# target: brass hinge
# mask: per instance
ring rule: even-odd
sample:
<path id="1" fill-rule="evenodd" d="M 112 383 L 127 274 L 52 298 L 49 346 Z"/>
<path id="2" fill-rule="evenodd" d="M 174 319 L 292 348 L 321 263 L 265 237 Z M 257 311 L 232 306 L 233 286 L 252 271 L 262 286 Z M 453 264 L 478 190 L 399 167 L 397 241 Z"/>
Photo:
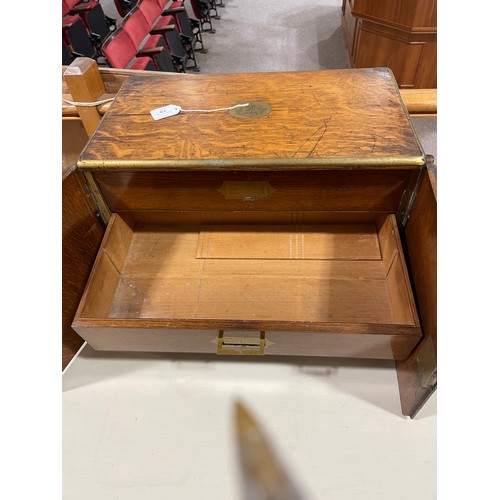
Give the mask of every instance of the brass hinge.
<path id="1" fill-rule="evenodd" d="M 408 183 L 408 187 L 403 194 L 400 204 L 396 213 L 396 217 L 398 228 L 402 231 L 405 227 L 411 214 L 411 211 L 417 195 L 419 187 L 426 172 L 427 167 L 431 166 L 434 162 L 434 157 L 431 155 L 426 155 L 426 164 L 417 172 L 412 173 Z"/>
<path id="2" fill-rule="evenodd" d="M 403 194 L 396 215 L 396 219 L 398 227 L 401 231 L 404 229 L 409 218 L 411 210 L 413 206 L 421 180 L 424 169 L 422 169 L 417 172 L 412 172 L 406 189 Z"/>
<path id="3" fill-rule="evenodd" d="M 81 183 L 88 195 L 87 197 L 96 215 L 105 227 L 109 221 L 111 214 L 93 177 L 91 172 L 76 171 L 80 173 L 79 177 Z"/>

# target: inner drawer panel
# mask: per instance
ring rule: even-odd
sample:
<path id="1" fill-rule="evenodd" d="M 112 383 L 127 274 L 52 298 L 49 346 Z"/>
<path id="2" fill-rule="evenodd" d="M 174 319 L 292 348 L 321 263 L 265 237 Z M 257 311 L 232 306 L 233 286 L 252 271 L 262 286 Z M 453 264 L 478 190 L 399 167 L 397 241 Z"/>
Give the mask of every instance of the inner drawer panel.
<path id="1" fill-rule="evenodd" d="M 266 259 L 305 260 L 309 261 L 320 260 L 381 260 L 376 227 L 374 224 L 330 224 L 326 225 L 312 224 L 263 225 L 243 224 L 225 225 L 205 225 L 201 228 L 199 236 L 196 257 L 208 259 Z"/>

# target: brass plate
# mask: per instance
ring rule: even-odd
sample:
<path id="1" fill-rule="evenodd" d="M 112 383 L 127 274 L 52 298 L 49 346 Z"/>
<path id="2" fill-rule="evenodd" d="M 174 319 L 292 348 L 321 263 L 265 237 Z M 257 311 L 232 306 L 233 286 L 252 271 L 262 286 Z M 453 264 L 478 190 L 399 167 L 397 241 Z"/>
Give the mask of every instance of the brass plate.
<path id="1" fill-rule="evenodd" d="M 264 355 L 266 346 L 265 331 L 260 331 L 260 334 L 258 338 L 239 337 L 224 337 L 224 330 L 219 330 L 219 334 L 217 340 L 217 349 L 216 353 L 219 355 Z"/>
<path id="2" fill-rule="evenodd" d="M 275 190 L 269 183 L 268 181 L 224 181 L 221 187 L 217 191 L 221 193 L 228 200 L 233 200 L 254 201 L 264 199 L 270 199 L 271 195 Z"/>
<path id="3" fill-rule="evenodd" d="M 248 106 L 235 108 L 228 111 L 233 117 L 240 118 L 255 118 L 265 116 L 269 114 L 271 110 L 271 107 L 268 103 L 260 101 L 251 101 Z"/>

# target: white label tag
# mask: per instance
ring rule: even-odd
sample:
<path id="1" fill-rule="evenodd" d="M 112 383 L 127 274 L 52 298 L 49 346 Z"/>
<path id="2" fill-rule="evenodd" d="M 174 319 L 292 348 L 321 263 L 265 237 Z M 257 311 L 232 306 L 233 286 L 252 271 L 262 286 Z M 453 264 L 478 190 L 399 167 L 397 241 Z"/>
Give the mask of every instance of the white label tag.
<path id="1" fill-rule="evenodd" d="M 153 110 L 149 112 L 154 119 L 154 120 L 158 120 L 179 114 L 181 110 L 180 106 L 170 104 Z"/>

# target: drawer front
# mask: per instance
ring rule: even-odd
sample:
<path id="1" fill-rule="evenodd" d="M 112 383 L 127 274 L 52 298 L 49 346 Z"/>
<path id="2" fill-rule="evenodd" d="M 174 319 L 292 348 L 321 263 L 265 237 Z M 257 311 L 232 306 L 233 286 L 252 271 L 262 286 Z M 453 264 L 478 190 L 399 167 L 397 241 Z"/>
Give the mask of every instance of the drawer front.
<path id="1" fill-rule="evenodd" d="M 405 359 L 421 337 L 419 329 L 414 327 L 401 327 L 401 332 L 383 333 L 335 333 L 272 331 L 265 332 L 257 331 L 182 329 L 154 328 L 111 328 L 86 326 L 75 324 L 74 328 L 94 349 L 99 350 L 215 354 L 228 356 L 243 355 L 275 355 L 340 357 L 378 359 Z"/>
<path id="2" fill-rule="evenodd" d="M 179 172 L 136 172 L 132 171 L 94 172 L 96 181 L 110 210 L 114 212 L 153 211 L 202 211 L 206 210 L 237 211 L 315 210 L 328 211 L 397 211 L 404 192 L 408 185 L 411 170 L 384 170 L 346 171 L 324 172 L 272 172 L 262 173 L 230 172 L 226 173 L 216 172 L 187 173 Z"/>

